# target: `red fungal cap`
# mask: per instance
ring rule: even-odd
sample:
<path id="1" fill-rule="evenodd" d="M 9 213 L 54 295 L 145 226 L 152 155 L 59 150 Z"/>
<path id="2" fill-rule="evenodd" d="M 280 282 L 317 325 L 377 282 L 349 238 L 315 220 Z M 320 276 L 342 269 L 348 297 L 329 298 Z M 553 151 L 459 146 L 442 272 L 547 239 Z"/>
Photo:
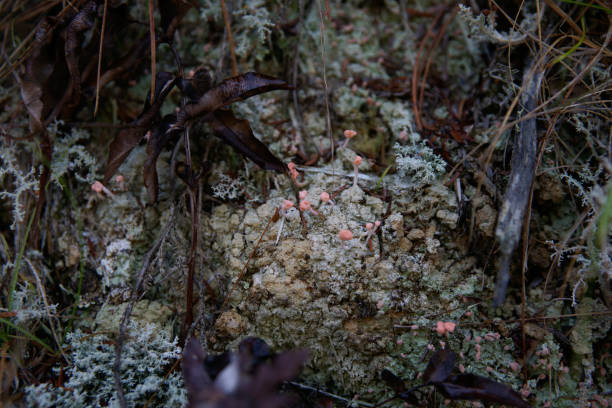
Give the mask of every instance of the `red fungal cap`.
<path id="1" fill-rule="evenodd" d="M 330 194 L 324 191 L 320 195 L 320 199 L 324 202 L 328 202 L 330 199 Z"/>
<path id="2" fill-rule="evenodd" d="M 357 155 L 354 159 L 353 162 L 354 165 L 359 166 L 362 162 L 362 157 L 361 157 Z"/>
<path id="3" fill-rule="evenodd" d="M 339 231 L 338 236 L 340 240 L 344 241 L 348 241 L 353 239 L 353 235 L 351 231 L 347 229 L 343 229 Z"/>
<path id="4" fill-rule="evenodd" d="M 302 190 L 299 192 L 299 196 L 300 200 L 304 200 L 305 199 L 307 195 L 307 191 L 306 190 Z"/>
<path id="5" fill-rule="evenodd" d="M 283 200 L 283 208 L 286 210 L 288 210 L 294 206 L 294 203 L 292 201 L 288 200 Z"/>
<path id="6" fill-rule="evenodd" d="M 311 205 L 309 201 L 307 200 L 302 200 L 299 205 L 299 206 L 302 211 L 306 211 L 310 209 L 311 207 Z"/>
<path id="7" fill-rule="evenodd" d="M 366 229 L 368 230 L 372 230 L 373 226 L 373 224 L 371 223 L 366 223 Z"/>

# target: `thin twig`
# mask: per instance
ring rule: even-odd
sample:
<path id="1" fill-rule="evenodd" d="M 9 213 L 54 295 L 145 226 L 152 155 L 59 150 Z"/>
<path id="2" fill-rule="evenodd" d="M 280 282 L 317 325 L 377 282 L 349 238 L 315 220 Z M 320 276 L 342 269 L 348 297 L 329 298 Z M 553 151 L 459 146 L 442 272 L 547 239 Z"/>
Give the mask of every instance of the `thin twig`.
<path id="1" fill-rule="evenodd" d="M 528 210 L 529 198 L 535 174 L 536 167 L 538 142 L 536 120 L 532 119 L 521 123 L 519 132 L 515 137 L 513 148 L 510 181 L 507 187 L 500 210 L 495 234 L 500 246 L 501 258 L 496 280 L 496 285 L 493 304 L 498 307 L 505 301 L 506 291 L 509 281 L 509 272 L 512 255 L 518 244 L 525 216 Z M 526 69 L 523 78 L 521 107 L 524 113 L 528 113 L 535 108 L 544 73 L 534 62 L 530 67 Z"/>
<path id="2" fill-rule="evenodd" d="M 225 0 L 221 0 L 221 4 L 224 21 L 226 31 L 229 45 L 232 62 L 232 76 L 238 76 L 238 68 L 233 39 L 231 31 L 230 21 L 225 2 Z"/>
<path id="3" fill-rule="evenodd" d="M 125 338 L 127 326 L 132 310 L 139 296 L 140 290 L 143 284 L 146 273 L 152 261 L 154 256 L 157 252 L 166 238 L 174 222 L 176 207 L 171 210 L 171 214 L 160 236 L 153 246 L 146 255 L 130 297 L 130 300 L 124 312 L 120 327 L 118 339 L 115 344 L 115 358 L 113 368 L 114 383 L 120 406 L 123 408 L 127 408 L 127 402 L 121 384 L 120 372 L 121 364 L 121 356 L 123 344 Z"/>
<path id="4" fill-rule="evenodd" d="M 292 93 L 295 115 L 298 126 L 296 126 L 296 144 L 301 155 L 306 156 L 303 143 L 303 137 L 307 135 L 307 132 L 303 120 L 301 109 L 299 104 L 298 95 L 297 82 L 299 70 L 300 46 L 302 37 L 304 6 L 304 0 L 299 0 L 298 4 L 299 10 L 299 14 L 297 28 L 296 42 L 294 56 L 292 77 L 293 87 Z"/>
<path id="5" fill-rule="evenodd" d="M 523 221 L 522 232 L 521 274 L 521 336 L 522 360 L 521 362 L 524 374 L 527 375 L 526 366 L 527 368 L 526 330 L 526 326 L 525 322 L 526 314 L 526 275 L 528 259 L 529 239 L 529 229 L 531 218 L 531 208 L 533 199 L 534 187 L 535 183 L 532 182 L 530 188 L 526 206 L 526 213 Z M 533 178 L 535 179 L 535 172 L 537 171 L 538 161 L 536 161 Z"/>
<path id="6" fill-rule="evenodd" d="M 151 59 L 151 87 L 150 100 L 152 105 L 154 103 L 155 95 L 156 66 L 156 37 L 155 30 L 154 11 L 154 7 L 153 0 L 148 0 L 149 18 L 150 41 Z"/>
<path id="7" fill-rule="evenodd" d="M 424 94 L 426 82 L 433 57 L 438 49 L 438 46 L 446 31 L 450 23 L 451 23 L 458 11 L 458 7 L 454 7 L 451 15 L 447 17 L 441 28 L 439 29 L 437 34 L 431 47 L 429 53 L 422 76 L 420 89 L 419 94 L 419 99 L 418 103 L 419 107 L 419 112 L 423 112 L 423 104 Z"/>
<path id="8" fill-rule="evenodd" d="M 93 116 L 95 117 L 98 111 L 99 105 L 100 84 L 101 68 L 103 50 L 103 46 L 105 31 L 107 12 L 108 0 L 105 0 L 104 3 L 103 16 L 100 39 L 98 61 L 97 68 L 96 91 L 95 105 L 94 112 Z"/>
<path id="9" fill-rule="evenodd" d="M 359 406 L 373 408 L 377 405 L 354 399 L 350 399 L 334 394 L 322 390 L 318 388 L 312 387 L 307 385 L 292 381 L 288 381 L 287 384 L 303 390 L 319 393 L 320 394 L 343 402 L 350 406 L 356 404 Z"/>
<path id="10" fill-rule="evenodd" d="M 420 68 L 419 63 L 423 49 L 427 40 L 431 35 L 432 31 L 440 17 L 444 14 L 444 6 L 442 6 L 428 27 L 426 34 L 423 37 L 420 43 L 413 65 L 413 70 L 411 80 L 411 89 L 413 109 L 416 124 L 418 129 L 422 131 L 423 126 L 419 109 L 417 102 L 418 93 L 417 88 L 417 82 L 420 72 Z"/>
<path id="11" fill-rule="evenodd" d="M 199 225 L 199 209 L 197 201 L 197 197 L 199 194 L 200 184 L 198 179 L 197 187 L 189 186 L 188 193 L 189 197 L 191 220 L 191 239 L 187 273 L 187 278 L 185 290 L 186 308 L 185 316 L 179 338 L 179 343 L 182 348 L 187 338 L 187 333 L 193 321 L 193 303 L 194 305 L 193 294 L 194 278 L 196 266 L 197 254 L 197 248 Z M 193 174 L 192 170 L 188 166 L 188 174 Z"/>
<path id="12" fill-rule="evenodd" d="M 325 98 L 326 114 L 326 119 L 327 135 L 330 141 L 331 151 L 331 160 L 333 164 L 334 158 L 334 143 L 331 120 L 329 101 L 329 91 L 327 81 L 326 73 L 325 50 L 325 25 L 323 19 L 323 12 L 321 2 L 321 0 L 317 1 L 320 20 L 320 35 L 321 53 L 322 69 L 324 89 Z"/>
<path id="13" fill-rule="evenodd" d="M 49 305 L 44 286 L 34 266 L 28 258 L 25 258 L 25 261 L 28 265 L 31 271 L 34 276 L 40 293 L 44 303 L 47 316 L 52 333 L 52 334 L 60 352 L 64 358 L 66 362 L 70 362 L 70 359 L 66 355 L 63 350 L 62 345 L 57 334 L 53 320 L 50 311 L 50 305 Z M 56 321 L 59 327 L 60 323 L 56 317 Z"/>
<path id="14" fill-rule="evenodd" d="M 260 244 L 262 240 L 269 228 L 272 222 L 276 222 L 279 216 L 278 207 L 275 212 L 269 219 L 252 251 L 251 252 L 240 274 L 232 286 L 227 295 L 220 309 L 221 314 L 224 311 L 230 299 L 233 292 L 239 283 L 246 273 L 248 265 L 258 249 Z"/>

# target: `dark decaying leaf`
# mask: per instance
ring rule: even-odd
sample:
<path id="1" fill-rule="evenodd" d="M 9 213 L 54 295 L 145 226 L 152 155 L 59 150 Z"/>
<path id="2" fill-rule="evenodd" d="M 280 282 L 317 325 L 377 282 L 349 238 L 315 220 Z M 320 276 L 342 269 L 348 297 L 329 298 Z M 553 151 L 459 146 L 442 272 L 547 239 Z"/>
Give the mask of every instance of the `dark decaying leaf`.
<path id="1" fill-rule="evenodd" d="M 190 1 L 184 0 L 159 0 L 158 4 L 161 20 L 161 27 L 165 38 L 171 39 L 180 22 L 184 16 L 193 6 Z"/>
<path id="2" fill-rule="evenodd" d="M 239 348 L 239 352 L 242 365 L 242 369 L 246 372 L 250 373 L 254 372 L 255 368 L 259 366 L 269 359 L 273 357 L 273 354 L 267 344 L 262 340 L 256 337 L 247 337 L 241 341 Z"/>
<path id="3" fill-rule="evenodd" d="M 400 393 L 405 391 L 406 389 L 404 380 L 400 378 L 387 369 L 383 369 L 381 373 L 381 377 L 384 382 L 396 393 Z"/>
<path id="4" fill-rule="evenodd" d="M 400 378 L 385 368 L 381 373 L 381 377 L 386 384 L 396 393 L 395 397 L 401 399 L 414 405 L 419 405 L 419 401 L 415 394 L 410 390 L 406 390 L 405 382 Z"/>
<path id="5" fill-rule="evenodd" d="M 32 50 L 25 64 L 25 71 L 19 79 L 22 99 L 31 119 L 31 128 L 38 130 L 55 105 L 61 97 L 67 85 L 68 74 L 63 57 L 59 54 L 55 45 L 53 25 L 50 19 L 44 18 L 37 28 L 32 45 Z"/>
<path id="6" fill-rule="evenodd" d="M 206 371 L 212 380 L 215 380 L 220 372 L 230 363 L 231 353 L 229 352 L 225 352 L 218 355 L 207 355 L 204 361 L 204 366 Z"/>
<path id="7" fill-rule="evenodd" d="M 456 353 L 449 349 L 440 349 L 430 359 L 427 367 L 423 375 L 423 382 L 426 384 L 435 384 L 446 380 L 452 372 L 454 368 L 456 360 Z"/>
<path id="8" fill-rule="evenodd" d="M 147 155 L 143 170 L 144 184 L 147 190 L 149 200 L 150 204 L 156 202 L 158 193 L 158 178 L 156 164 L 159 155 L 164 147 L 172 136 L 174 136 L 173 132 L 167 132 L 172 123 L 174 123 L 177 115 L 171 114 L 165 116 L 157 125 L 153 127 L 151 134 L 147 141 L 146 153 Z"/>
<path id="9" fill-rule="evenodd" d="M 211 376 L 206 363 L 208 359 L 197 341 L 192 339 L 185 350 L 183 358 L 183 372 L 185 384 L 188 392 L 189 407 L 226 408 L 276 408 L 285 407 L 292 399 L 285 395 L 278 394 L 277 389 L 279 385 L 295 376 L 308 356 L 308 352 L 301 350 L 284 352 L 272 357 L 271 352 L 268 358 L 262 358 L 270 352 L 266 344 L 260 339 L 250 338 L 241 343 L 239 354 L 229 353 L 224 353 L 223 358 L 214 358 L 215 362 L 214 367 L 215 375 Z M 250 365 L 243 360 L 259 361 L 249 373 L 243 369 Z M 224 361 L 226 366 L 221 367 Z"/>
<path id="10" fill-rule="evenodd" d="M 444 382 L 434 384 L 439 391 L 446 397 L 451 399 L 480 400 L 523 408 L 528 408 L 531 406 L 525 402 L 518 393 L 508 386 L 490 379 L 472 374 L 461 374 L 448 377 Z"/>
<path id="11" fill-rule="evenodd" d="M 96 9 L 96 2 L 90 1 L 72 18 L 65 32 L 64 54 L 72 82 L 72 96 L 70 104 L 75 106 L 78 105 L 82 91 L 81 88 L 81 76 L 79 68 L 79 51 L 81 47 L 80 40 L 80 33 L 93 27 L 93 20 Z"/>
<path id="12" fill-rule="evenodd" d="M 275 90 L 283 90 L 293 89 L 284 81 L 276 78 L 261 74 L 252 72 L 248 72 L 225 80 L 209 90 L 195 103 L 189 104 L 179 112 L 176 127 L 183 127 L 186 121 L 194 118 L 214 111 L 232 103 L 259 94 Z"/>
<path id="13" fill-rule="evenodd" d="M 241 400 L 244 401 L 240 406 L 244 406 L 245 402 L 253 401 L 252 407 L 271 408 L 278 408 L 287 406 L 292 400 L 289 396 L 279 395 L 276 390 L 285 381 L 290 380 L 296 376 L 304 362 L 308 359 L 309 355 L 308 351 L 304 350 L 294 350 L 281 353 L 274 357 L 270 363 L 260 365 L 260 366 L 253 375 L 250 382 L 242 384 L 238 391 Z"/>
<path id="14" fill-rule="evenodd" d="M 241 154 L 249 158 L 263 169 L 268 170 L 274 170 L 278 172 L 285 172 L 285 167 L 284 163 L 271 153 L 265 144 L 264 144 L 254 136 L 248 121 L 237 119 L 231 110 L 219 110 L 213 113 L 213 117 L 211 125 L 216 135 L 234 148 Z"/>
<path id="15" fill-rule="evenodd" d="M 159 111 L 165 98 L 171 90 L 176 81 L 175 77 L 170 73 L 166 72 L 160 72 L 156 75 L 155 98 L 152 105 L 148 96 L 146 99 L 144 109 L 137 119 L 129 124 L 129 126 L 121 130 L 110 145 L 109 150 L 109 155 L 104 177 L 104 183 L 108 182 L 123 162 L 134 147 L 141 141 L 145 134 L 151 127 L 154 121 L 159 115 Z"/>
<path id="16" fill-rule="evenodd" d="M 192 178 L 188 172 L 188 168 L 186 163 L 182 161 L 177 161 L 175 165 L 175 173 L 186 185 L 190 187 L 194 187 Z"/>
<path id="17" fill-rule="evenodd" d="M 185 349 L 182 362 L 182 368 L 185 385 L 189 394 L 194 394 L 198 390 L 208 384 L 212 384 L 212 380 L 208 373 L 206 372 L 204 363 L 206 356 L 199 343 L 195 338 L 192 338 Z"/>
<path id="18" fill-rule="evenodd" d="M 196 103 L 202 96 L 206 92 L 212 87 L 212 78 L 206 69 L 198 69 L 190 79 L 181 78 L 177 83 L 177 85 L 183 94 L 188 99 L 189 103 Z"/>

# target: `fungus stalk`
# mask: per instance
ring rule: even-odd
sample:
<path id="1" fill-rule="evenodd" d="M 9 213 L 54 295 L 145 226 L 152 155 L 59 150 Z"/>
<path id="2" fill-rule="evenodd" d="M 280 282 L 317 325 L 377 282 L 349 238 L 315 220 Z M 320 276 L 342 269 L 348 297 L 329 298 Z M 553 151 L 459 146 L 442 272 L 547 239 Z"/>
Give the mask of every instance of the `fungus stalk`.
<path id="1" fill-rule="evenodd" d="M 288 200 L 284 200 L 280 208 L 281 221 L 275 243 L 275 247 L 278 244 L 282 231 L 284 224 L 285 219 L 289 210 L 294 206 L 293 202 Z"/>
<path id="2" fill-rule="evenodd" d="M 381 222 L 377 220 L 374 224 L 372 223 L 367 223 L 366 226 L 367 233 L 366 237 L 366 241 L 369 251 L 371 252 L 373 251 L 373 247 L 372 238 L 375 233 L 380 225 L 381 225 Z"/>
<path id="3" fill-rule="evenodd" d="M 302 200 L 299 205 L 300 210 L 304 212 L 309 212 L 315 215 L 320 215 L 317 211 L 312 208 L 311 203 L 307 200 Z"/>
<path id="4" fill-rule="evenodd" d="M 104 192 L 109 198 L 114 199 L 115 195 L 106 187 L 100 182 L 96 181 L 90 188 L 100 196 L 102 196 L 101 192 Z"/>
<path id="5" fill-rule="evenodd" d="M 356 155 L 353 161 L 354 171 L 354 181 L 353 186 L 357 186 L 358 184 L 358 167 L 362 162 L 363 160 L 361 156 Z"/>
<path id="6" fill-rule="evenodd" d="M 297 169 L 296 170 L 296 166 L 293 162 L 289 162 L 288 165 L 289 173 L 292 180 L 298 187 L 302 187 L 306 185 L 306 183 L 302 183 L 297 180 L 298 176 L 299 178 L 299 173 Z"/>
<path id="7" fill-rule="evenodd" d="M 353 239 L 353 235 L 351 231 L 347 229 L 343 229 L 339 231 L 338 236 L 341 241 L 342 245 L 342 248 L 346 250 L 345 241 L 349 241 Z"/>
<path id="8" fill-rule="evenodd" d="M 324 191 L 320 194 L 320 198 L 323 206 L 325 204 L 329 204 L 333 207 L 335 204 L 333 200 L 331 200 L 329 193 L 328 193 Z"/>
<path id="9" fill-rule="evenodd" d="M 345 140 L 343 144 L 341 145 L 339 149 L 346 148 L 350 140 L 355 136 L 356 136 L 357 132 L 353 130 L 345 130 L 344 132 Z"/>

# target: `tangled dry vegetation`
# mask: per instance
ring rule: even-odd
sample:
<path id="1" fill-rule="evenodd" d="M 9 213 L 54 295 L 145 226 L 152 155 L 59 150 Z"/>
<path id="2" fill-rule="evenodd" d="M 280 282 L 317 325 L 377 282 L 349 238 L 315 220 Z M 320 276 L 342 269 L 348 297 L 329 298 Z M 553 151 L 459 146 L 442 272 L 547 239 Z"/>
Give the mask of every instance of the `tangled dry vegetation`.
<path id="1" fill-rule="evenodd" d="M 520 407 L 605 407 L 611 404 L 612 210 L 612 8 L 603 0 L 430 2 L 335 0 L 135 0 L 4 0 L 0 2 L 0 260 L 0 401 L 9 406 L 189 406 L 193 407 L 472 406 L 494 403 Z"/>

